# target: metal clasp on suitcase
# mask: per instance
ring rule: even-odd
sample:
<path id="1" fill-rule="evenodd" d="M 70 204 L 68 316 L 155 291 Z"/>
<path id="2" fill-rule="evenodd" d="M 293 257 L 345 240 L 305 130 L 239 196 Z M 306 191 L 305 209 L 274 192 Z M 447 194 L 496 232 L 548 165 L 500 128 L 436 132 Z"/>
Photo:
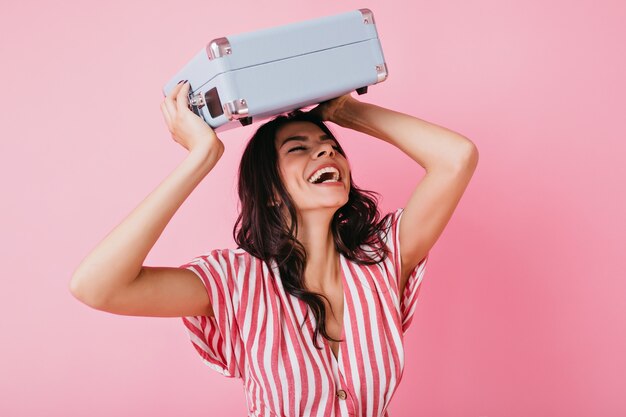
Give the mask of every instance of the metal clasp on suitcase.
<path id="1" fill-rule="evenodd" d="M 359 9 L 362 15 L 363 19 L 363 23 L 368 24 L 375 24 L 373 13 L 370 9 L 364 8 L 363 9 Z"/>
<path id="2" fill-rule="evenodd" d="M 206 104 L 204 97 L 201 92 L 197 92 L 199 93 L 192 94 L 190 97 L 189 102 L 190 105 L 199 109 L 205 106 Z"/>
<path id="3" fill-rule="evenodd" d="M 207 56 L 209 60 L 219 58 L 232 53 L 232 49 L 230 43 L 226 37 L 223 37 L 214 39 L 207 44 L 206 49 Z"/>
<path id="4" fill-rule="evenodd" d="M 190 93 L 189 99 L 190 109 L 197 115 L 202 117 L 200 109 L 207 105 L 209 113 L 213 119 L 225 114 L 229 121 L 239 120 L 243 127 L 252 123 L 252 117 L 248 117 L 249 110 L 245 99 L 239 99 L 228 102 L 222 105 L 217 89 L 214 87 L 203 94 L 201 91 Z"/>
<path id="5" fill-rule="evenodd" d="M 189 109 L 194 112 L 197 116 L 202 117 L 201 109 L 206 105 L 206 101 L 204 95 L 200 92 L 190 92 L 188 97 L 189 105 Z"/>
<path id="6" fill-rule="evenodd" d="M 249 110 L 245 99 L 239 99 L 229 102 L 225 103 L 223 107 L 225 113 L 229 120 L 239 120 L 242 126 L 248 125 L 252 123 L 252 117 L 248 116 Z"/>

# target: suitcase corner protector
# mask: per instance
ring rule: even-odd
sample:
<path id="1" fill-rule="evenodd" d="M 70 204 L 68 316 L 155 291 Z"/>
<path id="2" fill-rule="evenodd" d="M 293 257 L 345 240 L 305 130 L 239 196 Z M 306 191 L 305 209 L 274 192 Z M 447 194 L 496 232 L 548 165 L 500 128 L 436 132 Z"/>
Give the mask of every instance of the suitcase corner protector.
<path id="1" fill-rule="evenodd" d="M 223 109 L 226 116 L 229 120 L 237 120 L 245 118 L 249 116 L 249 109 L 247 103 L 245 99 L 237 99 L 223 104 Z"/>
<path id="2" fill-rule="evenodd" d="M 377 77 L 377 83 L 378 83 L 382 82 L 387 79 L 388 75 L 388 69 L 386 63 L 383 62 L 381 65 L 376 65 Z"/>
<path id="3" fill-rule="evenodd" d="M 211 40 L 206 47 L 206 52 L 209 59 L 210 60 L 216 59 L 232 53 L 232 49 L 229 41 L 226 37 L 222 37 Z"/>
<path id="4" fill-rule="evenodd" d="M 359 10 L 359 11 L 362 15 L 363 19 L 363 23 L 368 24 L 375 24 L 373 13 L 370 9 L 364 8 L 360 9 Z"/>

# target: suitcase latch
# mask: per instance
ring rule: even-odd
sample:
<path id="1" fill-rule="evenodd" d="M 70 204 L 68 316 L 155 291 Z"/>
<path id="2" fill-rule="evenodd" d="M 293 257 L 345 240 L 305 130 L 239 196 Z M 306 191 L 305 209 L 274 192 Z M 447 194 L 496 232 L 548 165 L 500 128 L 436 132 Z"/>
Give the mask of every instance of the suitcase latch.
<path id="1" fill-rule="evenodd" d="M 204 95 L 200 92 L 194 94 L 190 97 L 189 104 L 198 108 L 199 109 L 205 106 L 206 102 L 204 96 Z"/>

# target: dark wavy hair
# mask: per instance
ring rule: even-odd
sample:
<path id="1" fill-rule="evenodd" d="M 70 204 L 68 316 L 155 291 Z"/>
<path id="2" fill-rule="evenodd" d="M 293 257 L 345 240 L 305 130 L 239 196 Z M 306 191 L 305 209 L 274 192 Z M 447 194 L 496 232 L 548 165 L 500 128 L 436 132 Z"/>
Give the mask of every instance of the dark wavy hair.
<path id="1" fill-rule="evenodd" d="M 321 297 L 325 295 L 305 290 L 304 273 L 307 257 L 306 248 L 296 239 L 298 228 L 296 207 L 279 177 L 278 157 L 275 145 L 276 134 L 279 128 L 290 122 L 305 121 L 314 123 L 336 141 L 334 134 L 316 115 L 298 110 L 285 114 L 281 114 L 258 128 L 249 141 L 244 151 L 239 167 L 238 192 L 240 203 L 240 211 L 233 230 L 234 239 L 238 246 L 254 256 L 268 263 L 273 259 L 277 264 L 283 286 L 287 292 L 305 302 L 313 312 L 316 324 L 313 340 L 316 348 L 321 349 L 317 342 L 319 332 L 326 340 L 339 341 L 329 336 L 326 330 L 326 309 Z M 330 226 L 336 250 L 345 257 L 358 264 L 375 264 L 385 259 L 388 255 L 381 233 L 385 233 L 385 225 L 391 213 L 381 219 L 377 206 L 379 193 L 357 188 L 350 174 L 350 186 L 348 202 L 335 212 Z M 268 202 L 273 201 L 277 194 L 291 217 L 290 227 L 283 216 L 282 206 L 270 206 Z M 347 158 L 339 143 L 338 152 Z M 367 245 L 371 250 L 364 249 L 361 245 Z M 367 254 L 372 252 L 376 257 Z"/>

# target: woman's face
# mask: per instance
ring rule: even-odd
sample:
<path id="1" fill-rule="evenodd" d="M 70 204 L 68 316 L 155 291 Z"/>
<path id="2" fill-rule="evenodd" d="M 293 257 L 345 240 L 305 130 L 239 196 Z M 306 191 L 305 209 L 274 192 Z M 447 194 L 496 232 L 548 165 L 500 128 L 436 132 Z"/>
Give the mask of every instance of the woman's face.
<path id="1" fill-rule="evenodd" d="M 324 131 L 314 123 L 305 121 L 297 121 L 281 126 L 277 132 L 275 140 L 275 145 L 277 150 L 279 174 L 284 185 L 299 211 L 326 208 L 338 209 L 347 203 L 350 187 L 350 168 L 347 160 L 339 153 L 336 141 L 326 135 Z M 317 170 L 326 165 L 336 168 L 340 179 L 335 183 L 331 173 L 324 173 L 318 180 L 331 180 L 327 182 L 315 184 L 308 180 Z"/>

